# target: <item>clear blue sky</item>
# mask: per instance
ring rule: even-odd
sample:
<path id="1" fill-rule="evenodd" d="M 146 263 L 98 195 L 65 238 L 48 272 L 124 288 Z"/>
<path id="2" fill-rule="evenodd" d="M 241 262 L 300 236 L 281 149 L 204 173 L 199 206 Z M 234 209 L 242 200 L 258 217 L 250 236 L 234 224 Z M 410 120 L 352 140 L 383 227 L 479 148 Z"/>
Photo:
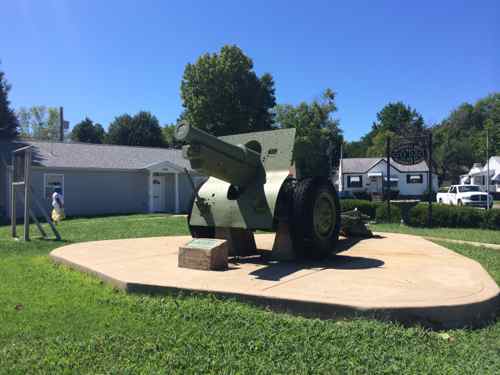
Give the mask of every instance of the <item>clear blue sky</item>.
<path id="1" fill-rule="evenodd" d="M 182 109 L 179 92 L 181 78 L 186 63 L 195 61 L 201 53 L 218 51 L 223 44 L 237 44 L 252 58 L 258 75 L 268 71 L 275 78 L 277 102 L 293 104 L 314 99 L 328 86 L 338 93 L 339 118 L 347 140 L 357 139 L 369 130 L 377 112 L 388 102 L 401 100 L 420 111 L 428 123 L 438 122 L 463 101 L 472 102 L 500 88 L 500 1 L 299 1 L 142 1 L 4 0 L 1 5 L 0 40 L 1 67 L 13 87 L 10 97 L 14 107 L 37 105 L 64 106 L 66 117 L 73 125 L 86 116 L 106 126 L 117 115 L 147 110 L 155 114 L 162 124 L 174 122 Z"/>

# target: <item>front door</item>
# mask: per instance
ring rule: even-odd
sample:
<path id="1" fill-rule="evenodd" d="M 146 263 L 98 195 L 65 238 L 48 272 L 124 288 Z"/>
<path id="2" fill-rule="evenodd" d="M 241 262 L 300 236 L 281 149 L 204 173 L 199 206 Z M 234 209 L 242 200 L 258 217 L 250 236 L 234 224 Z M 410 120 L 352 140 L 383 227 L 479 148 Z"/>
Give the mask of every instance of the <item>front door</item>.
<path id="1" fill-rule="evenodd" d="M 382 193 L 382 177 L 378 176 L 369 176 L 370 182 L 368 190 L 368 192 L 371 194 L 378 194 Z"/>
<path id="2" fill-rule="evenodd" d="M 164 177 L 162 176 L 154 176 L 152 181 L 153 187 L 152 186 L 153 202 L 153 211 L 156 212 L 161 212 L 165 211 L 165 205 L 164 182 Z"/>

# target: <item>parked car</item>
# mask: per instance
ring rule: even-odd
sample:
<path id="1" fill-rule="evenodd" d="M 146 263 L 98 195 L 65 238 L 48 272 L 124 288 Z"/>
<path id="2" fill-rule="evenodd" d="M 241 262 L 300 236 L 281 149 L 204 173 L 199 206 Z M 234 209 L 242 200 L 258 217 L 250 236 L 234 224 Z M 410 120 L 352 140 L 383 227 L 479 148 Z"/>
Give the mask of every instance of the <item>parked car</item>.
<path id="1" fill-rule="evenodd" d="M 436 199 L 438 203 L 443 204 L 462 206 L 468 206 L 484 208 L 491 207 L 493 206 L 493 197 L 489 194 L 482 191 L 479 185 L 452 185 L 445 191 L 440 190 L 437 194 Z"/>

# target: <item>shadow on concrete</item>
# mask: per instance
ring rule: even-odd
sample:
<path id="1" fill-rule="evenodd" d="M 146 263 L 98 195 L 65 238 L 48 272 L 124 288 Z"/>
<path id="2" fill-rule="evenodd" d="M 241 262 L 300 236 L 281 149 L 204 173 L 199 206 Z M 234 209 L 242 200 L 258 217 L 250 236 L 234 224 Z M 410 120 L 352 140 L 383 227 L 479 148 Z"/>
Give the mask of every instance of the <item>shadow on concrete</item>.
<path id="1" fill-rule="evenodd" d="M 346 237 L 340 237 L 335 246 L 335 253 L 338 253 L 346 251 L 358 243 L 364 240 L 384 239 L 386 237 L 379 235 L 374 235 L 370 238 Z"/>
<path id="2" fill-rule="evenodd" d="M 307 260 L 303 259 L 292 261 L 280 261 L 271 259 L 272 253 L 268 250 L 259 250 L 260 256 L 256 256 L 240 258 L 233 258 L 230 262 L 230 269 L 237 269 L 239 264 L 252 264 L 265 266 L 249 274 L 255 276 L 259 279 L 273 281 L 279 281 L 283 278 L 303 270 L 311 270 L 320 271 L 328 269 L 349 270 L 355 270 L 377 268 L 384 266 L 384 262 L 378 259 L 358 256 L 354 256 L 343 254 L 335 254 L 323 260 Z M 359 242 L 363 240 L 362 238 L 340 238 L 336 244 L 334 253 L 338 253 L 346 251 Z M 384 237 L 375 235 L 375 239 Z"/>
<path id="3" fill-rule="evenodd" d="M 349 270 L 356 270 L 382 267 L 385 263 L 379 259 L 356 256 L 340 255 L 335 255 L 323 261 L 309 261 L 283 262 L 261 259 L 260 261 L 256 259 L 240 259 L 238 263 L 247 263 L 264 265 L 265 267 L 261 268 L 250 273 L 250 275 L 256 276 L 259 279 L 273 281 L 279 281 L 283 278 L 303 270 L 313 270 L 320 271 L 328 269 Z"/>

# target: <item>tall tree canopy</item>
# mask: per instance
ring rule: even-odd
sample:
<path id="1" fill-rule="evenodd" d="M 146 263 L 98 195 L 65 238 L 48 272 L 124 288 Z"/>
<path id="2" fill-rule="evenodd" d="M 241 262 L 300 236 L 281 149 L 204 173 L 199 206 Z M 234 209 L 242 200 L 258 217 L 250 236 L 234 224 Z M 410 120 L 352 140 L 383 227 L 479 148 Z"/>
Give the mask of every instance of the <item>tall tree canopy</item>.
<path id="1" fill-rule="evenodd" d="M 401 102 L 387 104 L 381 111 L 377 113 L 377 121 L 373 123 L 371 132 L 366 136 L 364 140 L 367 144 L 367 156 L 380 156 L 384 155 L 386 142 L 387 138 L 396 139 L 405 138 L 423 135 L 424 127 L 424 119 L 416 110 Z"/>
<path id="2" fill-rule="evenodd" d="M 177 148 L 177 149 L 182 147 L 182 142 L 177 141 L 174 136 L 176 125 L 177 124 L 167 124 L 162 128 L 163 138 L 165 143 L 167 147 L 172 148 Z"/>
<path id="3" fill-rule="evenodd" d="M 8 94 L 12 86 L 6 81 L 4 72 L 0 70 L 0 139 L 10 139 L 16 137 L 18 133 L 18 129 L 19 125 L 18 121 L 13 110 L 10 106 L 10 102 L 8 98 Z"/>
<path id="4" fill-rule="evenodd" d="M 294 151 L 294 159 L 297 168 L 301 174 L 309 176 L 325 175 L 329 174 L 332 166 L 330 163 L 336 164 L 339 157 L 340 146 L 343 141 L 342 131 L 339 127 L 339 121 L 331 116 L 338 110 L 335 103 L 335 93 L 328 88 L 323 94 L 320 100 L 315 100 L 311 103 L 303 102 L 296 106 L 290 105 L 278 105 L 276 109 L 276 126 L 280 128 L 296 128 L 296 137 Z"/>
<path id="5" fill-rule="evenodd" d="M 474 162 L 485 163 L 487 158 L 486 147 L 486 131 L 489 130 L 489 156 L 500 155 L 500 93 L 493 93 L 479 100 L 473 105 L 469 103 L 463 103 L 450 113 L 448 117 L 432 129 L 434 137 L 434 159 L 438 168 L 438 172 L 445 181 L 453 183 L 458 181 L 460 175 L 468 172 Z"/>
<path id="6" fill-rule="evenodd" d="M 79 142 L 98 144 L 104 143 L 106 134 L 102 126 L 98 123 L 94 124 L 92 120 L 87 117 L 75 126 L 72 131 L 70 136 L 72 141 Z"/>
<path id="7" fill-rule="evenodd" d="M 379 157 L 385 155 L 386 140 L 389 137 L 396 140 L 402 138 L 422 135 L 425 130 L 424 120 L 421 114 L 411 107 L 401 102 L 387 104 L 382 110 L 377 113 L 376 120 L 372 125 L 371 131 L 364 136 L 358 141 L 351 142 L 345 145 L 344 152 L 344 157 Z"/>
<path id="8" fill-rule="evenodd" d="M 495 92 L 479 100 L 474 104 L 464 103 L 455 108 L 444 120 L 430 128 L 426 129 L 421 115 L 413 109 L 400 102 L 387 104 L 377 115 L 377 121 L 372 125 L 372 130 L 358 141 L 348 143 L 344 148 L 344 157 L 384 156 L 385 141 L 389 135 L 393 138 L 421 135 L 430 130 L 433 135 L 433 168 L 446 183 L 458 183 L 460 175 L 468 172 L 474 163 L 485 163 L 487 158 L 486 147 L 486 133 L 489 132 L 489 156 L 500 156 L 500 93 Z"/>
<path id="9" fill-rule="evenodd" d="M 116 117 L 114 121 L 109 126 L 107 138 L 108 143 L 112 144 L 134 146 L 157 147 L 161 147 L 165 146 L 162 133 L 162 130 L 156 117 L 148 112 L 142 111 L 133 116 L 126 114 Z"/>
<path id="10" fill-rule="evenodd" d="M 59 140 L 60 134 L 59 111 L 57 108 L 42 106 L 35 106 L 28 108 L 22 107 L 18 110 L 17 115 L 20 124 L 21 136 L 41 140 L 48 140 L 55 141 Z"/>
<path id="11" fill-rule="evenodd" d="M 271 110 L 275 105 L 275 93 L 273 80 L 271 74 L 264 74 L 259 78 L 254 71 L 252 60 L 244 54 L 242 50 L 236 46 L 224 46 L 219 53 L 207 54 L 202 55 L 194 64 L 187 64 L 184 73 L 181 85 L 181 96 L 183 103 L 184 111 L 181 117 L 191 124 L 212 134 L 217 136 L 254 131 L 269 130 L 273 120 Z"/>

